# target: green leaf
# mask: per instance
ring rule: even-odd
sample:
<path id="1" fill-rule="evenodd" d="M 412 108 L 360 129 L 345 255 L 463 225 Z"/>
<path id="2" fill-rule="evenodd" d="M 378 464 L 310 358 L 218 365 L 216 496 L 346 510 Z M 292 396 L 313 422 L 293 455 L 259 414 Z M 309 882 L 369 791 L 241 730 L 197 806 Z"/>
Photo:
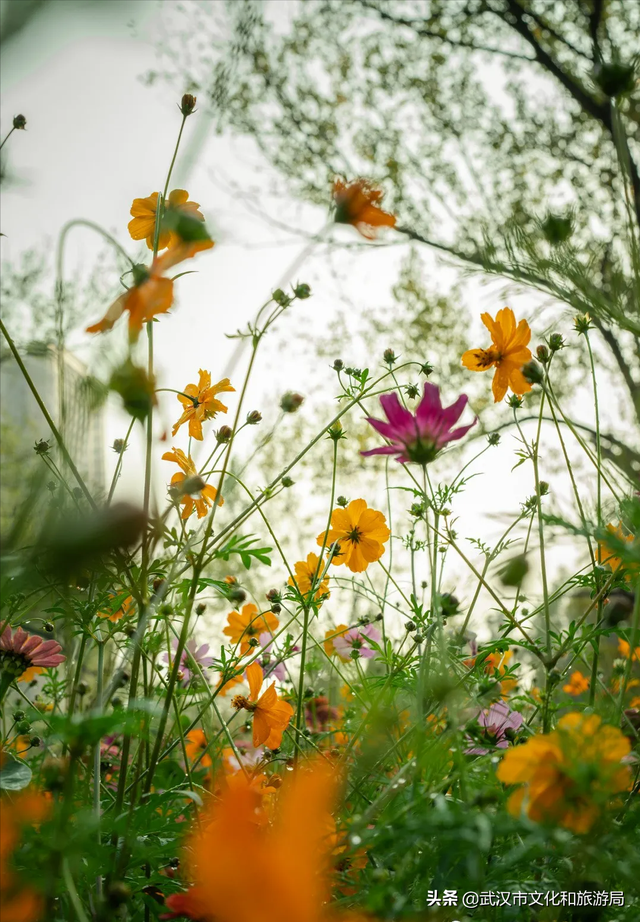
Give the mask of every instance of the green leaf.
<path id="1" fill-rule="evenodd" d="M 18 791 L 28 786 L 32 777 L 32 772 L 28 764 L 9 755 L 8 760 L 4 765 L 0 771 L 0 790 Z"/>

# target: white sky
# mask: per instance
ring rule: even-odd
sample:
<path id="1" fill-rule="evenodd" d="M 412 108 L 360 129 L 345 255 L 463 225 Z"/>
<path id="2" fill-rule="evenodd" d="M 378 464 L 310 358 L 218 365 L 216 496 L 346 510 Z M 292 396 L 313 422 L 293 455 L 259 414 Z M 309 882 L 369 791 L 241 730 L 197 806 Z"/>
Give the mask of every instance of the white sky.
<path id="1" fill-rule="evenodd" d="M 183 87 L 144 87 L 141 76 L 157 64 L 155 41 L 168 5 L 149 0 L 112 0 L 108 4 L 73 0 L 51 0 L 37 17 L 3 48 L 1 132 L 4 137 L 16 112 L 27 116 L 27 132 L 16 132 L 10 140 L 9 166 L 23 182 L 3 190 L 3 259 L 12 260 L 32 245 L 48 240 L 52 248 L 63 223 L 77 217 L 86 217 L 112 231 L 132 254 L 143 254 L 127 236 L 131 200 L 162 187 L 180 122 L 177 106 Z M 159 385 L 177 388 L 197 379 L 197 368 L 207 368 L 220 377 L 232 347 L 220 332 L 231 332 L 251 319 L 303 244 L 276 245 L 285 235 L 258 221 L 211 179 L 212 172 L 246 186 L 260 187 L 261 177 L 254 171 L 257 160 L 250 142 L 209 136 L 188 179 L 179 160 L 171 187 L 186 186 L 192 199 L 199 202 L 217 241 L 214 251 L 197 257 L 198 274 L 180 279 L 178 303 L 172 314 L 154 327 Z M 461 533 L 479 534 L 497 516 L 517 508 L 517 501 L 532 491 L 532 479 L 528 464 L 510 474 L 514 461 L 508 436 L 506 448 L 493 453 L 483 476 L 472 483 L 459 510 Z M 290 389 L 304 392 L 305 364 L 296 360 L 297 343 L 293 340 L 288 355 L 260 364 L 246 409 L 257 408 L 267 396 Z M 372 250 L 353 267 L 362 284 L 364 310 L 367 296 L 380 299 L 394 281 L 402 248 Z M 327 271 L 317 260 L 298 276 L 313 283 L 315 297 L 295 308 L 299 315 L 308 318 L 307 337 L 322 328 L 341 304 L 335 302 Z M 102 245 L 88 230 L 76 229 L 70 237 L 66 266 L 89 265 Z M 470 288 L 477 311 L 498 309 L 497 286 L 478 283 Z M 108 413 L 106 443 L 124 434 L 124 417 L 114 409 Z M 324 226 L 323 210 L 305 205 L 299 213 L 310 230 Z M 203 112 L 186 121 L 185 151 L 189 150 Z M 140 454 L 133 448 L 126 457 L 130 477 L 139 475 Z M 172 422 L 178 405 L 163 399 L 159 418 Z M 517 309 L 529 318 L 537 299 L 520 296 Z M 563 485 L 559 485 L 558 502 L 567 511 L 569 507 Z M 453 272 L 434 269 L 434 278 L 448 282 Z M 87 322 L 98 320 L 107 305 L 99 305 Z M 333 389 L 333 375 L 327 370 L 325 380 Z M 283 202 L 283 210 L 296 208 L 293 202 Z M 82 356 L 83 333 L 76 339 Z M 570 559 L 562 550 L 556 562 Z M 108 454 L 108 471 L 116 458 Z M 479 346 L 486 337 L 468 343 Z"/>

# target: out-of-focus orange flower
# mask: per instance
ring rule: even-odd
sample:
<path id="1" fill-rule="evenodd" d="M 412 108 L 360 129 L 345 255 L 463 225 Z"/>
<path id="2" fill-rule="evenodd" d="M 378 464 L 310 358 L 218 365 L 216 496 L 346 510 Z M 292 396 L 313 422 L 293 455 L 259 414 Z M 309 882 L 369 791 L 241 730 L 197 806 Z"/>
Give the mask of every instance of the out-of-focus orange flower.
<path id="1" fill-rule="evenodd" d="M 234 392 L 235 388 L 231 386 L 228 378 L 224 378 L 215 385 L 211 385 L 211 373 L 200 368 L 198 384 L 189 384 L 185 386 L 183 393 L 177 395 L 178 401 L 186 408 L 180 418 L 173 427 L 171 435 L 175 436 L 182 425 L 188 421 L 189 425 L 188 430 L 189 436 L 199 440 L 203 440 L 202 424 L 204 420 L 213 419 L 219 412 L 226 413 L 228 408 L 216 398 L 217 394 L 224 392 Z"/>
<path id="2" fill-rule="evenodd" d="M 133 217 L 128 226 L 130 236 L 135 240 L 146 239 L 147 247 L 152 250 L 154 246 L 155 229 L 157 208 L 159 193 L 155 192 L 145 198 L 137 198 L 133 200 L 130 213 Z M 204 221 L 204 217 L 199 210 L 199 204 L 188 200 L 188 191 L 178 189 L 170 192 L 166 203 L 168 208 L 184 213 L 194 219 Z M 158 251 L 181 242 L 177 234 L 161 227 L 158 242 Z"/>
<path id="3" fill-rule="evenodd" d="M 508 800 L 508 810 L 517 817 L 524 810 L 533 821 L 557 824 L 578 833 L 587 833 L 603 810 L 611 801 L 612 795 L 629 789 L 632 777 L 630 767 L 621 761 L 630 753 L 630 742 L 617 727 L 602 726 L 600 716 L 575 713 L 565 714 L 552 733 L 533 736 L 525 744 L 509 748 L 498 767 L 497 778 L 504 783 L 521 785 Z"/>
<path id="4" fill-rule="evenodd" d="M 188 488 L 188 492 L 184 492 L 179 498 L 179 503 L 184 507 L 181 515 L 181 519 L 187 519 L 195 509 L 199 518 L 205 517 L 210 507 L 215 503 L 222 505 L 224 501 L 222 497 L 217 501 L 217 492 L 214 487 L 205 483 L 198 473 L 191 456 L 186 456 L 181 449 L 176 448 L 162 454 L 162 459 L 177 463 L 182 469 L 182 473 L 178 472 L 171 477 L 171 486 L 176 487 L 181 484 L 183 490 Z"/>
<path id="5" fill-rule="evenodd" d="M 513 656 L 513 652 L 509 650 L 503 652 L 498 651 L 490 653 L 483 661 L 484 669 L 485 673 L 494 677 L 500 681 L 500 686 L 501 696 L 505 701 L 511 692 L 517 687 L 518 683 L 517 679 L 511 678 L 501 678 L 505 675 L 509 662 Z M 464 665 L 471 669 L 475 666 L 477 657 L 474 657 L 463 661 Z"/>
<path id="6" fill-rule="evenodd" d="M 253 713 L 253 746 L 257 747 L 264 744 L 268 749 L 276 749 L 280 747 L 282 740 L 282 736 L 293 715 L 293 709 L 291 705 L 278 697 L 275 687 L 275 682 L 271 684 L 261 696 L 260 693 L 263 682 L 263 671 L 259 663 L 255 662 L 247 666 L 246 675 L 249 685 L 250 694 L 248 700 L 245 696 L 237 695 L 232 701 L 232 705 L 237 709 L 245 709 Z"/>
<path id="7" fill-rule="evenodd" d="M 258 639 L 261 634 L 266 633 L 272 636 L 279 626 L 279 619 L 270 611 L 259 613 L 256 605 L 252 603 L 246 603 L 240 612 L 235 610 L 229 613 L 227 619 L 228 623 L 222 632 L 229 637 L 233 644 L 240 644 L 240 655 L 244 655 L 252 648 L 251 639 Z"/>
<path id="8" fill-rule="evenodd" d="M 506 307 L 498 311 L 494 322 L 489 313 L 483 313 L 480 318 L 489 331 L 492 339 L 492 345 L 486 349 L 474 349 L 466 351 L 462 357 L 462 364 L 470 370 L 478 372 L 485 371 L 492 367 L 496 368 L 492 388 L 495 402 L 502 401 L 509 387 L 516 395 L 521 395 L 531 390 L 531 386 L 524 378 L 521 368 L 533 358 L 528 346 L 531 336 L 531 331 L 526 320 L 522 320 L 516 325 L 515 315 L 510 308 Z"/>
<path id="9" fill-rule="evenodd" d="M 219 922 L 283 922 L 321 922 L 331 919 L 335 922 L 346 922 L 345 916 L 334 916 L 327 904 L 331 894 L 332 851 L 335 846 L 333 837 L 327 834 L 327 820 L 335 801 L 338 780 L 334 766 L 323 760 L 297 770 L 282 786 L 272 825 L 260 827 L 253 822 L 257 795 L 247 787 L 229 790 L 210 806 L 208 814 L 202 817 L 202 831 L 192 841 L 197 883 L 204 893 L 209 913 Z"/>
<path id="10" fill-rule="evenodd" d="M 193 729 L 185 736 L 185 750 L 189 762 L 195 762 L 204 751 L 205 753 L 197 764 L 204 768 L 210 767 L 212 763 L 211 757 L 205 752 L 208 744 L 204 731 L 201 729 Z"/>
<path id="11" fill-rule="evenodd" d="M 360 179 L 347 183 L 340 179 L 335 179 L 333 189 L 333 197 L 336 208 L 334 219 L 336 223 L 348 224 L 354 227 L 367 239 L 375 239 L 378 229 L 385 226 L 393 228 L 396 224 L 395 216 L 382 210 L 380 203 L 384 193 L 365 179 Z"/>
<path id="12" fill-rule="evenodd" d="M 125 312 L 129 311 L 129 338 L 133 341 L 137 340 L 144 323 L 150 322 L 155 317 L 170 310 L 173 303 L 173 280 L 164 277 L 164 273 L 183 260 L 191 258 L 201 251 L 211 248 L 214 244 L 210 239 L 193 242 L 182 242 L 170 248 L 161 256 L 155 258 L 151 266 L 135 265 L 132 270 L 134 285 L 114 301 L 100 321 L 86 328 L 87 333 L 101 333 L 110 330 Z"/>
<path id="13" fill-rule="evenodd" d="M 39 823 L 46 818 L 50 808 L 50 802 L 44 795 L 34 792 L 24 791 L 12 797 L 4 795 L 0 798 L 0 917 L 3 922 L 34 922 L 42 918 L 42 900 L 39 894 L 30 887 L 24 887 L 18 879 L 9 862 L 10 856 L 19 843 L 21 827 Z"/>
<path id="14" fill-rule="evenodd" d="M 598 563 L 609 567 L 614 574 L 624 565 L 622 559 L 615 554 L 604 541 L 599 541 L 597 555 Z M 625 534 L 622 525 L 620 521 L 617 526 L 609 523 L 606 527 L 608 532 L 620 540 L 629 543 L 633 543 L 635 537 L 631 534 Z"/>
<path id="15" fill-rule="evenodd" d="M 296 587 L 302 596 L 306 596 L 311 590 L 312 583 L 317 573 L 319 577 L 324 571 L 324 566 L 316 554 L 309 553 L 305 561 L 299 561 L 294 565 L 295 575 L 295 579 L 290 577 L 288 581 L 289 586 Z M 328 599 L 330 595 L 328 588 L 329 582 L 329 578 L 327 575 L 321 582 L 316 584 L 316 590 L 313 597 L 315 601 Z"/>
<path id="16" fill-rule="evenodd" d="M 186 918 L 195 922 L 214 922 L 207 910 L 207 906 L 200 888 L 193 886 L 186 891 L 173 894 L 165 898 L 165 906 L 171 911 L 160 916 L 161 920 L 181 919 Z"/>
<path id="17" fill-rule="evenodd" d="M 129 614 L 134 604 L 133 596 L 128 596 L 122 603 L 118 609 L 114 612 L 106 611 L 99 611 L 96 613 L 98 617 L 107 619 L 112 622 L 117 622 L 124 616 Z M 110 597 L 115 599 L 115 594 Z"/>
<path id="18" fill-rule="evenodd" d="M 619 638 L 618 647 L 618 651 L 624 658 L 629 659 L 631 653 L 631 649 L 630 645 L 626 640 Z M 632 659 L 636 662 L 640 661 L 640 645 L 634 649 Z"/>
<path id="19" fill-rule="evenodd" d="M 323 646 L 326 654 L 329 656 L 338 656 L 342 661 L 347 662 L 350 658 L 341 656 L 336 650 L 334 645 L 334 641 L 336 637 L 345 635 L 349 629 L 348 625 L 341 624 L 336 627 L 328 630 L 325 633 L 325 638 L 323 642 Z"/>
<path id="20" fill-rule="evenodd" d="M 332 556 L 332 563 L 336 565 L 344 564 L 353 572 L 363 572 L 371 562 L 377 561 L 385 552 L 385 543 L 389 540 L 390 531 L 386 524 L 385 516 L 380 512 L 368 507 L 365 499 L 357 499 L 350 502 L 346 508 L 339 507 L 332 511 L 329 531 L 318 536 L 317 541 L 318 545 L 327 547 L 339 541 L 339 553 Z"/>
<path id="21" fill-rule="evenodd" d="M 574 671 L 571 675 L 567 683 L 563 687 L 563 691 L 573 696 L 578 696 L 588 690 L 590 686 L 590 680 L 579 671 Z"/>

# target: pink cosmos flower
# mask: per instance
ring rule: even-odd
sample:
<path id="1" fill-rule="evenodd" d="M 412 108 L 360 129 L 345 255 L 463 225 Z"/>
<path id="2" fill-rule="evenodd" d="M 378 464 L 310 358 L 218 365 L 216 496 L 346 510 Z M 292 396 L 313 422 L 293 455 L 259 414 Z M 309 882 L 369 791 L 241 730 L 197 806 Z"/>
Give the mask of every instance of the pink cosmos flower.
<path id="1" fill-rule="evenodd" d="M 203 644 L 197 648 L 195 639 L 190 639 L 186 644 L 183 652 L 180 666 L 180 670 L 184 684 L 188 684 L 192 677 L 192 670 L 194 661 L 203 669 L 214 664 L 214 658 L 206 655 L 209 649 L 209 644 Z M 174 638 L 172 645 L 174 650 L 177 650 L 178 644 L 177 638 Z M 165 653 L 165 661 L 171 664 L 172 659 Z"/>
<path id="2" fill-rule="evenodd" d="M 504 701 L 500 700 L 489 708 L 481 711 L 477 716 L 477 721 L 482 729 L 482 735 L 491 745 L 501 749 L 508 748 L 510 741 L 506 731 L 516 732 L 523 725 L 523 715 L 516 711 L 512 711 Z M 465 750 L 465 754 L 482 755 L 486 754 L 491 750 L 480 746 L 473 746 Z M 469 743 L 473 741 L 469 738 Z"/>
<path id="3" fill-rule="evenodd" d="M 57 641 L 53 640 L 44 641 L 39 635 L 30 635 L 19 626 L 12 637 L 11 627 L 7 626 L 0 637 L 0 666 L 1 670 L 18 678 L 29 669 L 34 668 L 40 670 L 57 666 L 67 658 L 61 654 L 62 647 Z"/>
<path id="4" fill-rule="evenodd" d="M 370 624 L 365 626 L 351 629 L 344 633 L 333 638 L 333 642 L 334 648 L 339 657 L 344 661 L 360 657 L 371 658 L 375 657 L 375 652 L 371 647 L 367 645 L 367 640 L 371 640 L 376 643 L 379 643 L 381 639 L 381 633 L 372 625 Z"/>
<path id="5" fill-rule="evenodd" d="M 425 382 L 423 397 L 413 414 L 399 402 L 397 393 L 383 395 L 380 399 L 381 406 L 387 417 L 388 423 L 371 417 L 366 420 L 391 444 L 360 453 L 365 456 L 374 455 L 396 455 L 398 461 L 402 463 L 413 462 L 425 465 L 433 460 L 448 443 L 461 439 L 477 422 L 476 417 L 470 425 L 452 428 L 464 411 L 468 398 L 462 394 L 450 407 L 442 408 L 439 388 L 435 385 Z"/>

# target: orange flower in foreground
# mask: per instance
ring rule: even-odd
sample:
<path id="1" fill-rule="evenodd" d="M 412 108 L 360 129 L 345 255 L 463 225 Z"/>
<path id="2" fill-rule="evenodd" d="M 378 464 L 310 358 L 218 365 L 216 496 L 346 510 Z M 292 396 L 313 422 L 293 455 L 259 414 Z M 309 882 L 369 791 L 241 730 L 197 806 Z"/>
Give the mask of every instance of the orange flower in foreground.
<path id="1" fill-rule="evenodd" d="M 344 564 L 353 572 L 362 572 L 367 569 L 369 563 L 377 561 L 385 552 L 384 544 L 388 541 L 391 533 L 386 524 L 386 519 L 381 512 L 368 508 L 365 499 L 355 499 L 345 508 L 339 507 L 332 512 L 329 532 L 318 535 L 317 543 L 328 547 L 335 542 L 339 542 L 339 552 L 333 556 L 332 563 L 336 565 Z"/>
<path id="2" fill-rule="evenodd" d="M 590 686 L 590 680 L 579 671 L 575 671 L 571 675 L 567 683 L 563 687 L 563 691 L 573 696 L 578 696 L 588 690 Z"/>
<path id="3" fill-rule="evenodd" d="M 305 561 L 299 561 L 294 565 L 295 575 L 295 579 L 290 577 L 288 581 L 289 586 L 296 587 L 302 596 L 306 596 L 311 590 L 312 581 L 319 578 L 324 571 L 324 565 L 315 554 L 309 553 Z M 317 601 L 329 598 L 330 594 L 328 590 L 329 580 L 328 575 L 322 582 L 316 583 L 316 590 L 314 594 L 314 600 Z"/>
<path id="4" fill-rule="evenodd" d="M 197 764 L 200 767 L 206 768 L 212 765 L 211 757 L 205 751 L 208 745 L 206 737 L 203 730 L 199 729 L 193 729 L 185 736 L 185 750 L 189 762 L 194 762 L 200 757 L 201 753 L 205 753 Z"/>
<path id="5" fill-rule="evenodd" d="M 182 425 L 188 421 L 189 425 L 188 430 L 189 436 L 203 441 L 202 421 L 212 419 L 220 412 L 227 413 L 227 407 L 220 401 L 216 399 L 216 395 L 222 392 L 234 392 L 235 388 L 231 386 L 228 378 L 224 378 L 215 385 L 211 385 L 211 373 L 200 369 L 198 384 L 187 384 L 182 394 L 177 394 L 177 399 L 186 408 L 177 423 L 173 427 L 171 435 L 175 436 Z"/>
<path id="6" fill-rule="evenodd" d="M 245 709 L 253 713 L 253 743 L 254 749 L 263 744 L 270 749 L 276 749 L 280 747 L 283 733 L 293 716 L 293 708 L 289 703 L 280 699 L 275 689 L 275 683 L 271 684 L 261 696 L 260 692 L 263 682 L 263 671 L 260 665 L 254 661 L 246 670 L 246 675 L 249 685 L 250 692 L 248 700 L 245 696 L 238 695 L 233 698 L 232 705 L 237 709 Z"/>
<path id="7" fill-rule="evenodd" d="M 193 257 L 199 252 L 213 247 L 213 240 L 204 240 L 190 243 L 182 242 L 170 248 L 161 256 L 155 258 L 150 268 L 140 265 L 136 265 L 132 267 L 133 285 L 110 306 L 102 320 L 86 328 L 87 333 L 101 333 L 110 330 L 125 311 L 129 311 L 129 337 L 133 342 L 137 339 L 144 323 L 151 321 L 155 317 L 170 310 L 173 303 L 173 280 L 164 277 L 164 273 L 180 262 Z"/>
<path id="8" fill-rule="evenodd" d="M 180 517 L 186 520 L 195 509 L 199 518 L 206 516 L 209 509 L 216 501 L 218 505 L 223 505 L 224 499 L 216 500 L 217 492 L 215 488 L 205 483 L 198 473 L 194 463 L 190 456 L 186 456 L 182 450 L 176 448 L 162 454 L 162 459 L 175 462 L 182 468 L 183 473 L 177 472 L 171 479 L 171 486 L 180 490 L 188 490 L 180 495 L 179 501 L 184 507 Z M 177 486 L 182 483 L 182 487 Z"/>
<path id="9" fill-rule="evenodd" d="M 323 922 L 330 919 L 334 922 L 354 922 L 365 917 L 353 915 L 333 915 L 326 905 L 331 896 L 331 871 L 334 836 L 326 834 L 336 796 L 338 780 L 334 767 L 323 760 L 297 770 L 281 787 L 272 825 L 262 827 L 255 824 L 256 794 L 246 786 L 224 792 L 219 801 L 212 803 L 202 820 L 202 831 L 192 841 L 197 883 L 206 901 L 208 912 L 219 922 L 283 922 Z"/>
<path id="10" fill-rule="evenodd" d="M 256 604 L 248 603 L 243 606 L 241 613 L 235 610 L 229 613 L 227 619 L 228 623 L 223 632 L 235 644 L 240 643 L 240 652 L 242 656 L 248 653 L 252 646 L 251 642 L 252 638 L 258 639 L 261 634 L 266 633 L 272 636 L 279 626 L 279 619 L 270 611 L 259 613 Z"/>
<path id="11" fill-rule="evenodd" d="M 39 793 L 25 791 L 10 797 L 3 796 L 0 800 L 0 917 L 3 922 L 34 922 L 42 918 L 42 899 L 34 890 L 22 886 L 9 864 L 9 859 L 19 842 L 21 827 L 41 822 L 48 814 L 50 806 L 49 801 Z"/>
<path id="12" fill-rule="evenodd" d="M 152 250 L 154 245 L 157 206 L 159 193 L 155 192 L 145 198 L 137 198 L 133 200 L 130 213 L 133 217 L 128 226 L 130 236 L 135 240 L 146 239 L 147 247 Z M 192 218 L 204 221 L 204 217 L 199 210 L 199 204 L 188 200 L 188 194 L 186 190 L 177 189 L 170 192 L 166 204 L 168 208 L 187 214 Z M 158 251 L 181 242 L 178 235 L 161 227 L 158 242 Z"/>
<path id="13" fill-rule="evenodd" d="M 533 358 L 531 352 L 527 347 L 531 337 L 531 331 L 526 320 L 521 320 L 517 325 L 513 311 L 506 307 L 498 311 L 495 322 L 488 313 L 482 313 L 481 318 L 491 335 L 492 345 L 486 349 L 474 349 L 466 351 L 462 357 L 462 365 L 473 371 L 485 371 L 492 367 L 496 368 L 492 388 L 495 402 L 502 401 L 509 387 L 516 395 L 521 395 L 531 390 L 531 386 L 522 375 L 521 368 Z"/>
<path id="14" fill-rule="evenodd" d="M 607 546 L 606 542 L 599 541 L 597 556 L 599 564 L 609 566 L 611 570 L 615 574 L 623 565 L 623 561 Z M 619 522 L 616 528 L 612 523 L 606 526 L 607 531 L 620 540 L 629 543 L 634 542 L 634 536 L 631 534 L 625 534 L 622 527 L 622 522 Z"/>
<path id="15" fill-rule="evenodd" d="M 526 743 L 507 750 L 497 770 L 497 778 L 505 784 L 523 785 L 512 794 L 508 802 L 508 811 L 517 817 L 523 811 L 534 821 L 559 825 L 578 833 L 587 833 L 605 808 L 610 804 L 613 795 L 629 789 L 632 777 L 630 767 L 621 763 L 631 750 L 630 742 L 617 727 L 602 726 L 600 716 L 575 713 L 569 713 L 560 720 L 556 729 L 550 733 L 531 737 Z"/>
<path id="16" fill-rule="evenodd" d="M 384 226 L 393 227 L 397 224 L 395 216 L 382 210 L 379 204 L 383 196 L 383 192 L 377 189 L 366 180 L 360 179 L 347 183 L 340 179 L 336 179 L 333 188 L 333 197 L 336 208 L 334 219 L 336 223 L 348 224 L 356 228 L 366 239 L 375 239 L 378 228 Z"/>

